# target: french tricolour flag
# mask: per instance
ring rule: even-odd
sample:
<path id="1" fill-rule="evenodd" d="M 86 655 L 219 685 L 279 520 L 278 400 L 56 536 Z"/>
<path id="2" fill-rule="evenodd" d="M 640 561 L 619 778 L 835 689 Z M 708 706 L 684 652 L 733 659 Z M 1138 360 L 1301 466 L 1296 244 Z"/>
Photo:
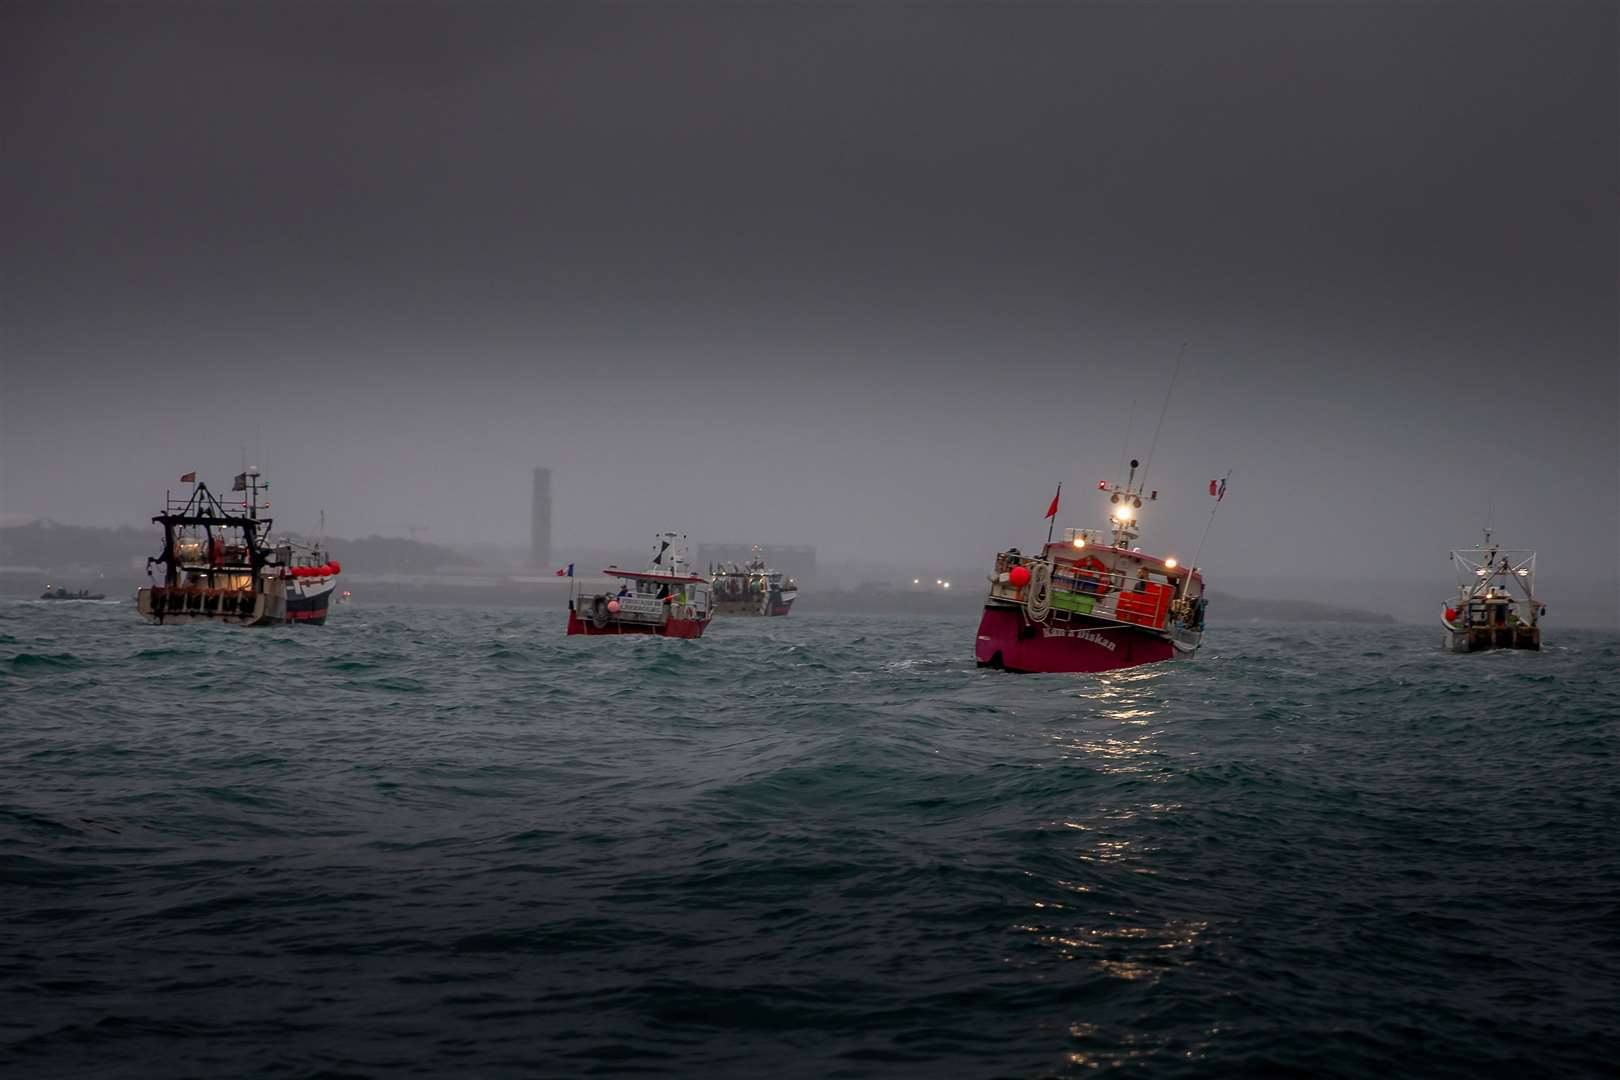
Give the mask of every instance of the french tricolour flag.
<path id="1" fill-rule="evenodd" d="M 559 569 L 555 572 L 555 576 L 565 576 L 570 578 L 574 576 L 574 563 L 569 563 L 565 569 Z"/>

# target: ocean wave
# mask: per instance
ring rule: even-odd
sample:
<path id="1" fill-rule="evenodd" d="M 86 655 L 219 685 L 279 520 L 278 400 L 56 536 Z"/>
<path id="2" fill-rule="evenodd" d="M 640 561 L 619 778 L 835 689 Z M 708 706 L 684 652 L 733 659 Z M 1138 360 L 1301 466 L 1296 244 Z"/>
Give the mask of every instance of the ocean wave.
<path id="1" fill-rule="evenodd" d="M 1540 656 L 1447 656 L 1426 627 L 1215 626 L 1198 660 L 1099 676 L 1014 676 L 975 668 L 972 620 L 815 616 L 725 623 L 697 641 L 566 638 L 557 612 L 345 607 L 323 628 L 146 627 L 124 610 L 38 606 L 0 609 L 0 892 L 0 991 L 27 1004 L 0 1023 L 7 1058 L 32 1075 L 110 1074 L 141 1060 L 217 1074 L 627 1072 L 735 1075 L 1051 1075 L 1100 1071 L 1178 1076 L 1289 1070 L 1359 1077 L 1424 1072 L 1594 1071 L 1610 1060 L 1620 1015 L 1607 994 L 1620 862 L 1608 828 L 1620 813 L 1620 692 L 1613 635 L 1562 633 Z"/>

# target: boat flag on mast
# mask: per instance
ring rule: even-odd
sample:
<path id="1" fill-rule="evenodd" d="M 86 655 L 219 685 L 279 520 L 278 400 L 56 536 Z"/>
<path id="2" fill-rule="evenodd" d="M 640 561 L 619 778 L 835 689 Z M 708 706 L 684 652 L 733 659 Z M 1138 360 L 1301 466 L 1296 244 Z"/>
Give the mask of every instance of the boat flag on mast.
<path id="1" fill-rule="evenodd" d="M 1218 480 L 1212 479 L 1209 486 L 1209 492 L 1211 496 L 1216 498 L 1219 503 L 1224 497 L 1227 481 L 1224 477 Z"/>
<path id="2" fill-rule="evenodd" d="M 559 569 L 555 571 L 555 576 L 565 576 L 570 578 L 574 576 L 574 563 L 569 563 L 565 569 Z"/>
<path id="3" fill-rule="evenodd" d="M 182 475 L 180 478 L 180 482 L 185 483 L 196 483 L 197 472 L 193 471 Z"/>
<path id="4" fill-rule="evenodd" d="M 1061 494 L 1061 484 L 1059 484 L 1056 492 L 1047 512 L 1043 516 L 1048 519 L 1054 519 L 1059 507 L 1059 503 Z"/>

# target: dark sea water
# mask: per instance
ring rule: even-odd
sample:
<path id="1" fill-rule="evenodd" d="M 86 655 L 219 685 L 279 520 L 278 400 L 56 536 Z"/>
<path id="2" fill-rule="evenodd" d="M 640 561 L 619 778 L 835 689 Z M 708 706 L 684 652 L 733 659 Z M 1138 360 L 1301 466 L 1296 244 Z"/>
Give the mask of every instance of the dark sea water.
<path id="1" fill-rule="evenodd" d="M 1411 1076 L 1613 1075 L 1620 1041 L 1620 637 L 1548 628 L 1545 653 L 1442 654 L 1437 627 L 1217 625 L 1197 661 L 1098 677 L 1005 675 L 973 667 L 973 620 L 818 616 L 717 622 L 702 641 L 565 639 L 560 612 L 347 606 L 324 628 L 145 627 L 128 605 L 3 603 L 0 609 L 0 1070 L 8 1076 L 1033 1076 L 1069 1074 Z"/>

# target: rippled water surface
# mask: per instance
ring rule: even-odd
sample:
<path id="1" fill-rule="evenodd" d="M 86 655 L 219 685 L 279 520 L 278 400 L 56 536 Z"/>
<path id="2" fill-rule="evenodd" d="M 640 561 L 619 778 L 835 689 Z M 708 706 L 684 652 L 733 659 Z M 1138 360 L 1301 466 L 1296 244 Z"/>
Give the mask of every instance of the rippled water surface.
<path id="1" fill-rule="evenodd" d="M 1543 654 L 1443 655 L 1431 627 L 1217 626 L 1198 661 L 1100 677 L 1007 675 L 974 669 L 973 620 L 818 616 L 717 622 L 703 641 L 565 639 L 560 612 L 343 607 L 326 628 L 244 629 L 142 626 L 129 605 L 5 602 L 0 618 L 0 1071 L 19 1076 L 435 1075 L 1032 1076 L 1107 1071 L 1381 1076 L 1604 1073 L 1620 1053 L 1620 638 L 1550 629 Z"/>

